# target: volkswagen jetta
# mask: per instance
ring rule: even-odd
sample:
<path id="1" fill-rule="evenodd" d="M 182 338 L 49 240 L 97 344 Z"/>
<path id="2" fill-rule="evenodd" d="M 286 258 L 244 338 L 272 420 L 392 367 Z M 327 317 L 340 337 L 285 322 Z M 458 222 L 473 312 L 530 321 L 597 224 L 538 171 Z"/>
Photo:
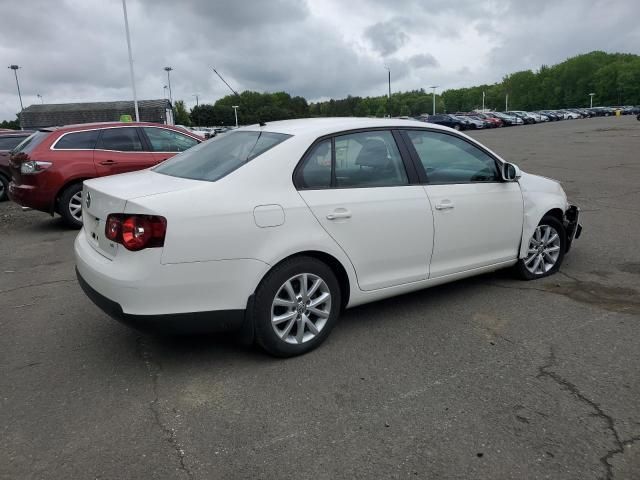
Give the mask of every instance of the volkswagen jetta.
<path id="1" fill-rule="evenodd" d="M 526 173 L 469 137 L 448 128 L 415 121 L 384 119 L 327 118 L 284 121 L 242 128 L 199 145 L 148 170 L 85 181 L 83 192 L 83 227 L 74 243 L 79 284 L 94 302 L 113 317 L 141 329 L 198 332 L 240 328 L 269 353 L 280 356 L 298 355 L 314 348 L 327 337 L 343 309 L 505 267 L 512 267 L 525 280 L 535 279 L 556 273 L 574 238 L 579 237 L 578 207 L 570 205 L 559 182 Z"/>

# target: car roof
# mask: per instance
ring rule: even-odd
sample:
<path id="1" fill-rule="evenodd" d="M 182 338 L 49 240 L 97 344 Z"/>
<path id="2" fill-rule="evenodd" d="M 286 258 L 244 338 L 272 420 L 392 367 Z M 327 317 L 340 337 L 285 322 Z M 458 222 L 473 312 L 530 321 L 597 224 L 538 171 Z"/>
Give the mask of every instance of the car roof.
<path id="1" fill-rule="evenodd" d="M 267 122 L 261 126 L 256 124 L 241 128 L 238 130 L 253 131 L 262 130 L 277 133 L 281 133 L 291 135 L 310 135 L 321 136 L 348 130 L 375 128 L 414 127 L 425 128 L 425 122 L 413 120 L 386 118 L 367 118 L 345 117 L 324 117 L 322 118 L 309 118 Z M 438 126 L 433 124 L 429 124 L 429 128 L 448 130 L 447 128 Z"/>
<path id="2" fill-rule="evenodd" d="M 124 122 L 115 121 L 111 122 L 100 122 L 77 124 L 53 127 L 41 128 L 40 131 L 48 131 L 65 132 L 77 130 L 94 129 L 105 127 L 148 126 L 158 126 L 170 128 L 177 128 L 175 126 L 149 122 Z"/>

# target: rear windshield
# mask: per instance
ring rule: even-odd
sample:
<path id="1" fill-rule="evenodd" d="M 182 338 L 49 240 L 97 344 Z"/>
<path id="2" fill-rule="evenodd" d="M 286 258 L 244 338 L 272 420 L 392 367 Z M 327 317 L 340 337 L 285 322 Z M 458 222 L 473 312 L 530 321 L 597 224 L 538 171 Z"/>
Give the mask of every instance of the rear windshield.
<path id="1" fill-rule="evenodd" d="M 190 179 L 210 181 L 215 181 L 223 177 L 287 139 L 290 135 L 269 132 L 255 131 L 238 131 L 225 134 L 202 143 L 170 159 L 153 169 L 155 172 L 172 176 Z"/>
<path id="2" fill-rule="evenodd" d="M 16 153 L 21 152 L 21 153 L 30 154 L 48 135 L 52 132 L 46 131 L 39 131 L 34 133 L 30 136 L 25 139 L 12 150 L 12 153 Z"/>

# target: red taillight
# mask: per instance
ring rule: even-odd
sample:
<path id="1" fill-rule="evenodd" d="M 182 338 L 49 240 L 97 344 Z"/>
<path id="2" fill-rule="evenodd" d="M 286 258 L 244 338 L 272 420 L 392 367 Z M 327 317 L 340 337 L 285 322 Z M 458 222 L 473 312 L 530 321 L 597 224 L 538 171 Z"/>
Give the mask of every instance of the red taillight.
<path id="1" fill-rule="evenodd" d="M 166 232 L 166 218 L 159 216 L 145 215 L 109 214 L 105 226 L 105 236 L 110 240 L 121 244 L 129 250 L 134 251 L 163 246 Z"/>

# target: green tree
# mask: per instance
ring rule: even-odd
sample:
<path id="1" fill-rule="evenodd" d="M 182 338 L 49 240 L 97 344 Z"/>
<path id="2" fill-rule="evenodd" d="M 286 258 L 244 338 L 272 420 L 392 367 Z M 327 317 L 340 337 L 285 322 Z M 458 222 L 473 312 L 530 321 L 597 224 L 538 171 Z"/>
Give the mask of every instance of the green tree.
<path id="1" fill-rule="evenodd" d="M 9 121 L 5 120 L 1 122 L 0 123 L 0 128 L 17 130 L 20 129 L 19 115 L 16 115 L 16 119 L 14 120 Z"/>
<path id="2" fill-rule="evenodd" d="M 189 113 L 187 111 L 185 104 L 183 100 L 176 100 L 174 104 L 173 110 L 174 116 L 174 123 L 180 125 L 191 126 L 191 121 Z"/>

